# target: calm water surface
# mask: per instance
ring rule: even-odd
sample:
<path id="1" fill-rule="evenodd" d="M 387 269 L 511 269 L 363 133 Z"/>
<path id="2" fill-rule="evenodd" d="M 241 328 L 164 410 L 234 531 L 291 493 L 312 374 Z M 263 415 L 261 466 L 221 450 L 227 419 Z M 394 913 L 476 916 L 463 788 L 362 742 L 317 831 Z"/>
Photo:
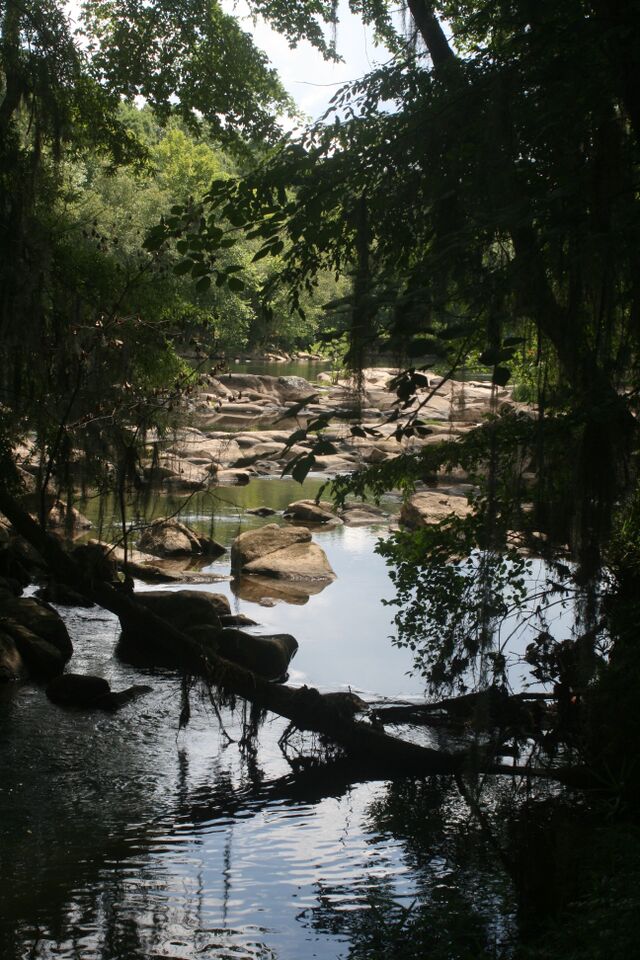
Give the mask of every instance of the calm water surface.
<path id="1" fill-rule="evenodd" d="M 417 922 L 450 951 L 433 957 L 470 956 L 455 946 L 456 936 L 477 938 L 478 952 L 489 939 L 500 955 L 513 927 L 511 891 L 455 789 L 446 779 L 417 783 L 346 785 L 327 778 L 296 783 L 277 743 L 285 725 L 271 717 L 261 727 L 257 749 L 240 749 L 243 714 L 223 709 L 224 736 L 212 707 L 197 689 L 192 692 L 192 721 L 179 733 L 180 683 L 172 671 L 142 671 L 117 662 L 112 655 L 118 634 L 117 619 L 97 609 L 64 612 L 76 650 L 70 669 L 106 676 L 116 691 L 134 683 L 150 683 L 153 692 L 114 715 L 57 709 L 36 685 L 0 686 L 0 957 L 4 960 L 158 958 L 327 958 L 399 955 Z M 339 527 L 314 533 L 337 573 L 337 580 L 302 603 L 278 602 L 270 608 L 236 597 L 229 580 L 199 588 L 228 594 L 235 609 L 259 621 L 262 632 L 292 632 L 301 644 L 291 670 L 292 683 L 312 683 L 324 689 L 355 689 L 368 699 L 422 694 L 420 679 L 409 677 L 410 657 L 390 644 L 392 611 L 379 601 L 392 592 L 383 561 L 372 552 L 380 529 Z M 248 487 L 219 489 L 215 499 L 190 500 L 183 519 L 227 543 L 243 529 L 266 522 L 245 513 L 245 507 L 265 504 L 281 510 L 292 499 L 314 495 L 322 480 L 311 478 L 303 491 L 290 481 L 258 480 Z M 166 514 L 173 504 L 161 500 L 151 512 Z M 228 559 L 210 567 L 228 574 Z"/>

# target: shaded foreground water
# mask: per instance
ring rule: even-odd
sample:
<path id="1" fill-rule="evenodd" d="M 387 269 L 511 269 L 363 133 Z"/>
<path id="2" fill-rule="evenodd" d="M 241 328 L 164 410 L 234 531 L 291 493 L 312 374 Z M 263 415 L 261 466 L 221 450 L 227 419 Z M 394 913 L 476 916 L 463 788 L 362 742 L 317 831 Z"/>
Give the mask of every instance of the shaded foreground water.
<path id="1" fill-rule="evenodd" d="M 154 692 L 114 715 L 59 709 L 48 702 L 39 686 L 11 685 L 0 689 L 0 958 L 10 960 L 219 957 L 310 958 L 421 956 L 444 958 L 506 955 L 514 926 L 511 887 L 452 781 L 347 784 L 322 776 L 296 782 L 277 742 L 285 724 L 270 716 L 260 729 L 258 745 L 237 743 L 243 734 L 242 712 L 223 709 L 224 734 L 210 702 L 196 690 L 192 694 L 192 720 L 179 732 L 180 680 L 173 672 L 136 670 L 113 659 L 119 624 L 109 613 L 96 609 L 65 611 L 76 652 L 69 669 L 103 675 L 116 690 L 135 683 L 150 683 Z M 263 606 L 236 598 L 228 580 L 205 588 L 230 595 L 235 608 L 259 621 L 264 632 L 289 631 L 301 642 L 290 679 L 328 689 L 353 688 L 366 698 L 421 695 L 421 681 L 407 676 L 409 654 L 390 645 L 392 612 L 379 601 L 392 593 L 383 562 L 373 552 L 376 528 L 340 528 L 315 534 L 339 577 L 306 603 Z M 280 508 L 301 492 L 286 482 L 265 480 L 254 486 L 220 491 L 215 511 L 192 500 L 186 512 L 187 523 L 213 530 L 224 543 L 258 519 L 242 512 L 254 499 Z M 313 494 L 320 481 L 311 479 L 304 493 Z M 210 567 L 226 574 L 228 560 Z M 163 501 L 155 510 L 166 513 L 170 505 Z"/>

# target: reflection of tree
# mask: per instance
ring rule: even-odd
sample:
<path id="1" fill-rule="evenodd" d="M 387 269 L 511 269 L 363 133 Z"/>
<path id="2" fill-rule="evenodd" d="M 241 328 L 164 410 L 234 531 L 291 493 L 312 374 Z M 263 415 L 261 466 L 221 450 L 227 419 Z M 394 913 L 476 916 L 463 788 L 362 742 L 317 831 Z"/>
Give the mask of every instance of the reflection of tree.
<path id="1" fill-rule="evenodd" d="M 496 857 L 492 855 L 482 834 L 450 780 L 443 778 L 429 781 L 400 781 L 388 784 L 385 793 L 377 797 L 369 807 L 369 825 L 374 843 L 386 838 L 400 842 L 415 879 L 415 886 L 411 896 L 399 888 L 393 876 L 368 876 L 363 888 L 362 880 L 331 886 L 324 882 L 318 886 L 318 905 L 303 917 L 317 930 L 350 940 L 348 960 L 401 960 L 479 960 L 507 955 L 508 947 L 506 941 L 511 923 L 511 891 Z"/>

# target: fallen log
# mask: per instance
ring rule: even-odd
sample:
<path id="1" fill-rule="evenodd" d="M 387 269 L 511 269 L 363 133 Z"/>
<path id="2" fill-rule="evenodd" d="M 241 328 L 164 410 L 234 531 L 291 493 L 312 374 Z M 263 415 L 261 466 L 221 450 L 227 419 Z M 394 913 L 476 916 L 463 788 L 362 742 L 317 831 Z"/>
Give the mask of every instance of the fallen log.
<path id="1" fill-rule="evenodd" d="M 552 695 L 541 693 L 530 694 L 524 693 L 510 694 L 503 688 L 493 686 L 484 690 L 427 703 L 411 703 L 376 706 L 371 711 L 372 718 L 382 724 L 409 724 L 415 726 L 457 726 L 472 723 L 478 728 L 489 729 L 493 727 L 522 727 L 527 729 L 540 725 L 544 715 L 546 701 L 553 699 Z"/>
<path id="2" fill-rule="evenodd" d="M 198 642 L 160 618 L 134 599 L 125 589 L 100 580 L 93 580 L 74 560 L 56 539 L 43 530 L 12 496 L 0 489 L 0 509 L 11 522 L 15 530 L 36 548 L 58 579 L 90 600 L 146 630 L 152 624 L 158 644 L 174 655 L 185 673 L 200 677 L 225 693 L 241 697 L 259 708 L 268 710 L 288 720 L 301 730 L 324 735 L 353 756 L 367 756 L 379 766 L 381 775 L 396 773 L 423 775 L 455 772 L 463 769 L 466 757 L 424 747 L 390 736 L 368 723 L 348 717 L 335 702 L 327 701 L 318 690 L 304 686 L 299 688 L 273 684 L 251 672 L 211 653 L 204 654 Z"/>
<path id="3" fill-rule="evenodd" d="M 451 753 L 423 746 L 389 735 L 375 725 L 358 719 L 340 707 L 342 702 L 333 695 L 323 695 L 316 689 L 305 686 L 298 688 L 270 683 L 248 670 L 209 652 L 205 653 L 197 640 L 180 631 L 135 600 L 127 587 L 92 578 L 90 573 L 80 566 L 55 537 L 49 535 L 5 489 L 0 488 L 0 508 L 17 532 L 36 549 L 59 580 L 95 603 L 147 631 L 152 623 L 157 643 L 174 656 L 185 674 L 199 677 L 225 694 L 240 697 L 260 709 L 270 711 L 288 720 L 299 730 L 319 734 L 340 747 L 372 775 L 373 771 L 381 778 L 394 775 L 423 776 L 460 773 L 466 770 L 478 771 L 478 753 Z M 513 773 L 515 768 L 498 766 L 488 759 L 479 766 L 486 772 Z M 527 774 L 562 780 L 561 771 L 526 769 Z"/>

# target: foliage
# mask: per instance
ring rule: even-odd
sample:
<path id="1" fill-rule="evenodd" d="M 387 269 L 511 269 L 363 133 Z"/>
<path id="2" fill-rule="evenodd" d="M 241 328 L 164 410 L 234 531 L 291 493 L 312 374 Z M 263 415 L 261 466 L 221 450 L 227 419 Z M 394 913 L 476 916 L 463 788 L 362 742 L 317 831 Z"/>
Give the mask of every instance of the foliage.
<path id="1" fill-rule="evenodd" d="M 397 633 L 394 642 L 411 650 L 414 655 L 414 669 L 423 676 L 432 692 L 455 689 L 464 691 L 471 686 L 505 685 L 507 662 L 500 641 L 499 625 L 514 608 L 521 606 L 527 595 L 526 574 L 530 564 L 514 549 L 499 552 L 488 549 L 478 550 L 475 545 L 481 539 L 485 518 L 480 513 L 467 518 L 451 517 L 411 533 L 399 532 L 380 542 L 377 549 L 391 567 L 390 575 L 397 594 L 391 604 L 401 607 L 395 618 Z"/>
<path id="2" fill-rule="evenodd" d="M 573 483 L 584 494 L 573 501 L 572 544 L 592 572 L 599 561 L 596 540 L 604 534 L 612 502 L 612 488 L 623 479 L 636 433 L 632 394 L 620 391 L 637 373 L 637 288 L 633 255 L 640 239 L 640 210 L 633 191 L 638 169 L 637 112 L 610 51 L 617 41 L 630 59 L 634 43 L 622 40 L 625 11 L 615 24 L 580 0 L 561 6 L 549 2 L 517 9 L 483 2 L 434 4 L 419 0 L 408 4 L 426 51 L 400 44 L 392 62 L 338 92 L 326 117 L 296 140 L 288 137 L 257 169 L 240 178 L 215 182 L 191 217 L 213 262 L 220 243 L 230 242 L 232 229 L 261 242 L 254 260 L 277 258 L 283 262 L 274 279 L 285 287 L 291 308 L 305 313 L 301 297 L 322 270 L 355 276 L 350 301 L 354 367 L 384 334 L 385 345 L 416 355 L 435 354 L 457 369 L 475 352 L 500 387 L 512 380 L 514 362 L 524 380 L 519 350 L 528 335 L 535 351 L 548 353 L 547 377 L 534 384 L 525 361 L 527 381 L 519 385 L 529 399 L 539 386 L 546 414 L 550 404 L 583 422 L 582 445 L 574 459 Z M 439 13 L 455 24 L 456 50 L 449 45 L 438 19 Z M 589 453 L 595 442 L 603 447 L 598 464 Z M 601 462 L 610 463 L 611 484 L 602 477 Z M 273 298 L 273 282 L 265 283 L 264 301 Z"/>
<path id="3" fill-rule="evenodd" d="M 90 72 L 102 86 L 131 102 L 138 96 L 143 97 L 160 119 L 177 113 L 192 129 L 200 129 L 204 122 L 217 139 L 237 139 L 238 134 L 261 141 L 277 132 L 274 115 L 290 103 L 264 53 L 257 50 L 251 36 L 243 30 L 233 16 L 224 12 L 215 0 L 166 0 L 149 4 L 143 0 L 102 0 L 83 4 L 81 24 L 88 42 Z"/>

